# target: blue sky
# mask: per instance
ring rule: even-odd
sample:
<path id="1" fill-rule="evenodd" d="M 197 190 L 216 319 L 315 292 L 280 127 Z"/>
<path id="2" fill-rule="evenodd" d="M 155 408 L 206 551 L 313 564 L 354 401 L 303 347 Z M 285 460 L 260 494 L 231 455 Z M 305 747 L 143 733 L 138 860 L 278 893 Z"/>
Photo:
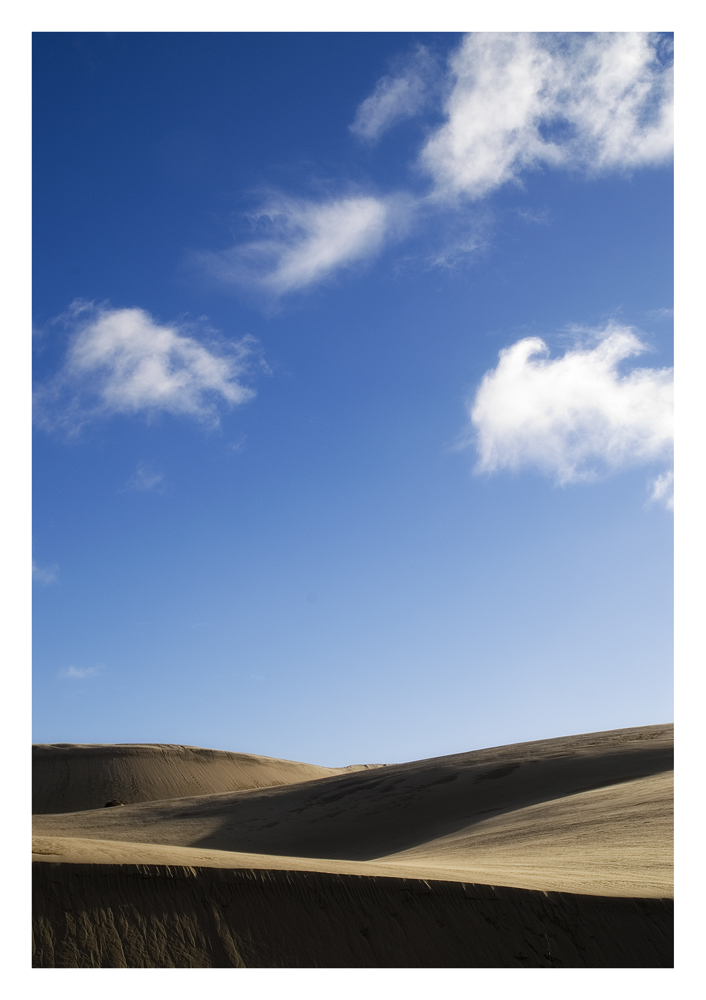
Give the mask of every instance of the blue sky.
<path id="1" fill-rule="evenodd" d="M 412 759 L 523 740 L 666 721 L 672 717 L 671 511 L 672 193 L 670 37 L 413 34 L 69 34 L 37 34 L 34 47 L 34 319 L 35 323 L 34 560 L 34 740 L 40 742 L 175 742 L 336 764 Z"/>

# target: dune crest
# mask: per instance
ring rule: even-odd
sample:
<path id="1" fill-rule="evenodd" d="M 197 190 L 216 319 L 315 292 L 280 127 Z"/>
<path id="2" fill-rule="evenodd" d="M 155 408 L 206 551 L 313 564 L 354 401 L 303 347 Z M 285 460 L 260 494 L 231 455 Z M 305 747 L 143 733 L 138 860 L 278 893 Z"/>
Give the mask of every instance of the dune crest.
<path id="1" fill-rule="evenodd" d="M 109 804 L 126 804 L 287 784 L 345 773 L 348 769 L 326 767 L 256 755 L 169 744 L 38 744 L 33 746 L 33 813 L 60 813 L 104 807 Z"/>

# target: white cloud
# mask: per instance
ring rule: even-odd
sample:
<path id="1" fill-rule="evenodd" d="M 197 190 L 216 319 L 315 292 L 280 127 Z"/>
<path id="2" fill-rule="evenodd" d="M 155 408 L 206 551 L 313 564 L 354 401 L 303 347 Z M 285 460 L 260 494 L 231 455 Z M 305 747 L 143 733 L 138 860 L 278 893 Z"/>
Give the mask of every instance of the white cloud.
<path id="1" fill-rule="evenodd" d="M 49 567 L 41 567 L 32 561 L 32 576 L 33 580 L 39 583 L 47 585 L 56 582 L 58 575 L 58 566 L 54 565 Z"/>
<path id="2" fill-rule="evenodd" d="M 663 38 L 645 33 L 578 34 L 476 33 L 467 35 L 449 61 L 452 86 L 445 107 L 447 120 L 430 138 L 421 154 L 421 164 L 434 180 L 437 195 L 481 198 L 502 184 L 518 179 L 523 170 L 544 164 L 597 171 L 631 168 L 666 161 L 672 153 L 672 70 Z"/>
<path id="3" fill-rule="evenodd" d="M 355 263 L 376 253 L 383 243 L 397 214 L 392 205 L 375 197 L 361 195 L 319 202 L 279 198 L 271 202 L 251 217 L 263 231 L 263 237 L 219 253 L 201 253 L 195 256 L 201 267 L 221 282 L 257 288 L 276 297 L 305 288 L 327 277 L 337 269 Z"/>
<path id="4" fill-rule="evenodd" d="M 669 470 L 663 474 L 656 477 L 650 484 L 652 491 L 649 500 L 650 503 L 658 503 L 663 505 L 670 510 L 674 510 L 674 475 L 673 470 Z"/>
<path id="5" fill-rule="evenodd" d="M 405 232 L 413 218 L 420 225 L 435 215 L 453 229 L 459 195 L 477 201 L 509 181 L 519 183 L 525 170 L 547 166 L 597 173 L 665 162 L 672 154 L 672 76 L 670 40 L 666 35 L 643 33 L 475 33 L 466 35 L 450 57 L 445 78 L 426 49 L 420 48 L 398 72 L 380 78 L 372 95 L 361 103 L 350 128 L 360 139 L 374 141 L 399 120 L 418 114 L 445 92 L 444 123 L 432 130 L 417 163 L 432 181 L 425 197 L 401 191 L 387 197 L 359 194 L 318 200 L 275 197 L 249 217 L 257 236 L 221 252 L 200 251 L 192 255 L 192 262 L 213 280 L 273 299 L 312 287 L 339 270 L 374 256 L 388 240 Z M 478 250 L 479 237 L 449 241 L 429 262 L 448 266 Z"/>
<path id="6" fill-rule="evenodd" d="M 156 472 L 148 463 L 140 461 L 137 465 L 135 471 L 124 487 L 127 489 L 143 492 L 159 490 L 163 490 L 164 474 Z"/>
<path id="7" fill-rule="evenodd" d="M 426 49 L 420 47 L 404 68 L 400 74 L 393 76 L 384 76 L 377 83 L 372 95 L 362 102 L 357 109 L 354 121 L 350 127 L 351 131 L 363 140 L 374 141 L 392 126 L 402 120 L 418 114 L 427 102 L 429 95 L 429 78 L 432 67 L 431 60 Z"/>
<path id="8" fill-rule="evenodd" d="M 373 257 L 391 238 L 403 235 L 412 221 L 422 226 L 434 216 L 451 231 L 458 223 L 458 197 L 479 201 L 505 183 L 520 183 L 525 170 L 549 166 L 595 174 L 663 163 L 671 157 L 673 145 L 673 79 L 670 36 L 650 33 L 480 33 L 467 34 L 449 58 L 445 74 L 423 46 L 395 73 L 380 78 L 373 93 L 358 108 L 351 130 L 362 140 L 375 140 L 400 119 L 419 114 L 445 93 L 443 124 L 433 129 L 419 155 L 417 166 L 432 179 L 426 195 L 401 191 L 385 197 L 359 194 L 316 200 L 275 196 L 249 217 L 255 236 L 221 252 L 201 251 L 191 255 L 192 264 L 212 279 L 270 301 L 310 288 L 340 270 Z M 476 253 L 484 241 L 479 233 L 444 240 L 441 251 L 424 258 L 426 263 L 450 267 Z M 548 219 L 525 212 L 525 220 L 546 223 Z"/>
<path id="9" fill-rule="evenodd" d="M 115 309 L 78 302 L 73 304 L 65 319 L 74 330 L 63 369 L 54 381 L 38 390 L 37 399 L 38 422 L 50 427 L 60 425 L 75 429 L 92 418 L 117 414 L 155 413 L 160 411 L 189 416 L 212 424 L 218 422 L 218 407 L 242 404 L 254 396 L 254 392 L 239 381 L 255 341 L 246 337 L 237 342 L 206 345 L 194 337 L 191 329 L 179 324 L 161 325 L 140 308 Z"/>
<path id="10" fill-rule="evenodd" d="M 671 459 L 673 440 L 673 375 L 671 369 L 635 368 L 622 375 L 617 368 L 621 362 L 647 350 L 631 328 L 610 324 L 603 331 L 593 331 L 594 346 L 578 345 L 553 361 L 543 340 L 536 337 L 524 339 L 501 351 L 498 366 L 485 375 L 473 399 L 469 400 L 470 431 L 479 452 L 478 470 L 490 473 L 504 469 L 537 468 L 562 484 L 595 478 L 598 474 L 638 464 Z"/>
<path id="11" fill-rule="evenodd" d="M 99 668 L 92 667 L 86 668 L 78 668 L 74 666 L 70 666 L 66 669 L 59 672 L 59 677 L 65 679 L 84 679 L 92 676 L 96 676 L 101 672 Z"/>

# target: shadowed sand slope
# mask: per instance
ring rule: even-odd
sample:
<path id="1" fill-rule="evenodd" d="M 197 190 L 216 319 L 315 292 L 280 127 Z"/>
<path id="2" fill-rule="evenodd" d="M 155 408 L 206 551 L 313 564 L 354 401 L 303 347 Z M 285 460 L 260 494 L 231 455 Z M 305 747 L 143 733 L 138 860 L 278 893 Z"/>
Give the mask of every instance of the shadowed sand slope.
<path id="1" fill-rule="evenodd" d="M 58 813 L 105 807 L 108 802 L 133 803 L 282 785 L 345 773 L 345 769 L 336 769 L 242 753 L 235 753 L 176 745 L 152 744 L 99 745 L 53 744 L 33 746 L 33 813 Z"/>
<path id="2" fill-rule="evenodd" d="M 296 858 L 330 862 L 371 862 L 403 867 L 404 873 L 435 878 L 608 895 L 663 897 L 672 894 L 672 726 L 652 726 L 528 743 L 343 774 L 301 784 L 67 814 L 34 817 L 37 836 L 172 846 L 209 851 L 284 857 L 289 867 Z"/>
<path id="3" fill-rule="evenodd" d="M 34 865 L 34 967 L 561 967 L 672 967 L 672 903 L 667 900 L 611 899 L 438 881 L 300 872 L 237 870 L 161 866 L 48 864 Z"/>

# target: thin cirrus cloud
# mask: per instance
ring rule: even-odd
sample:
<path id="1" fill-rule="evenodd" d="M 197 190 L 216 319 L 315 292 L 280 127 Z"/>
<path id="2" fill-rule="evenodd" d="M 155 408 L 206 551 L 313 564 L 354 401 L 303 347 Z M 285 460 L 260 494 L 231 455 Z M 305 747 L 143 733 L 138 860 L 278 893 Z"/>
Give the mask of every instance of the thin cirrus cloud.
<path id="1" fill-rule="evenodd" d="M 141 461 L 137 464 L 134 472 L 123 488 L 127 490 L 141 492 L 163 492 L 165 477 L 163 473 L 159 473 L 148 463 Z"/>
<path id="2" fill-rule="evenodd" d="M 646 351 L 645 345 L 632 329 L 612 323 L 600 331 L 592 332 L 593 346 L 578 345 L 553 360 L 544 341 L 537 337 L 522 339 L 500 353 L 498 366 L 486 374 L 468 406 L 470 424 L 466 443 L 473 439 L 478 453 L 477 471 L 489 473 L 533 467 L 554 479 L 558 485 L 590 480 L 606 473 L 641 464 L 671 461 L 673 442 L 673 374 L 671 369 L 637 368 L 621 374 L 619 364 Z M 652 499 L 670 506 L 672 475 L 668 470 L 654 481 Z"/>
<path id="3" fill-rule="evenodd" d="M 353 122 L 349 127 L 351 132 L 364 141 L 372 142 L 377 140 L 392 126 L 405 119 L 418 115 L 429 103 L 432 91 L 432 78 L 434 71 L 434 63 L 426 49 L 420 46 L 399 73 L 393 76 L 386 75 L 378 81 L 372 94 L 359 105 Z"/>
<path id="4" fill-rule="evenodd" d="M 32 580 L 43 585 L 48 585 L 57 581 L 58 575 L 58 566 L 54 565 L 46 567 L 41 567 L 33 561 L 32 564 Z"/>
<path id="5" fill-rule="evenodd" d="M 253 288 L 277 298 L 287 293 L 298 291 L 325 279 L 338 269 L 361 261 L 378 252 L 390 230 L 394 208 L 390 203 L 372 196 L 351 196 L 320 202 L 282 198 L 274 199 L 250 217 L 259 234 L 255 239 L 219 253 L 201 252 L 194 256 L 200 269 L 221 283 Z"/>
<path id="6" fill-rule="evenodd" d="M 189 417 L 211 425 L 218 424 L 220 407 L 241 405 L 254 396 L 254 392 L 240 381 L 256 342 L 248 336 L 234 343 L 207 344 L 196 338 L 191 327 L 175 323 L 163 326 L 144 310 L 137 308 L 116 309 L 78 301 L 62 319 L 73 330 L 64 366 L 54 379 L 36 392 L 36 411 L 38 423 L 48 429 L 60 427 L 73 432 L 92 419 L 119 414 L 138 414 L 153 415 L 160 412 Z"/>
<path id="7" fill-rule="evenodd" d="M 607 33 L 580 35 L 474 33 L 466 36 L 449 61 L 450 91 L 445 104 L 446 121 L 432 134 L 420 154 L 420 165 L 432 177 L 436 196 L 465 196 L 472 199 L 482 198 L 505 183 L 518 180 L 523 172 L 543 165 L 596 172 L 622 170 L 665 162 L 673 153 L 673 78 L 670 48 L 660 36 L 643 33 Z"/>
<path id="8" fill-rule="evenodd" d="M 89 677 L 97 676 L 102 672 L 100 668 L 93 667 L 83 668 L 78 668 L 73 665 L 59 672 L 59 677 L 63 679 L 85 679 Z"/>

